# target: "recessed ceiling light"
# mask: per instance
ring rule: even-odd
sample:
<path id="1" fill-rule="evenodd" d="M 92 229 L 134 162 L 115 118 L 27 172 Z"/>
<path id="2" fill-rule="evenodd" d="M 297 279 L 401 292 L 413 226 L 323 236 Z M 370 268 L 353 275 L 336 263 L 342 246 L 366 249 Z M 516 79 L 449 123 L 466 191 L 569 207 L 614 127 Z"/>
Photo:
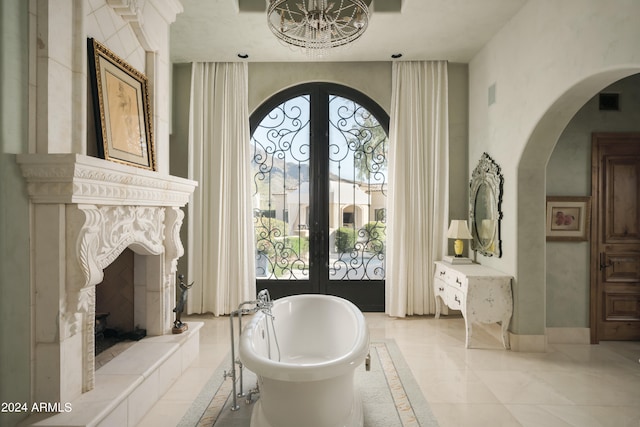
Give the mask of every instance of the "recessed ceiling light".
<path id="1" fill-rule="evenodd" d="M 242 59 L 246 59 L 250 56 L 248 54 L 244 53 L 238 53 L 237 56 Z"/>
<path id="2" fill-rule="evenodd" d="M 403 56 L 402 53 L 394 53 L 396 54 L 392 54 L 391 57 L 393 59 L 398 59 L 402 57 Z"/>

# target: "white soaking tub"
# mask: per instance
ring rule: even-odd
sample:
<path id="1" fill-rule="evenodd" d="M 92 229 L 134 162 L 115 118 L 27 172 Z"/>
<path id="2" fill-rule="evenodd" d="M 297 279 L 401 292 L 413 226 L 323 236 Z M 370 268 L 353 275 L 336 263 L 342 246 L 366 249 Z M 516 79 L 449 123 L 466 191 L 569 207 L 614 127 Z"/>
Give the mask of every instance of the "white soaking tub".
<path id="1" fill-rule="evenodd" d="M 274 331 L 268 314 L 259 311 L 242 331 L 239 346 L 239 358 L 245 367 L 257 375 L 260 392 L 260 396 L 253 409 L 250 427 L 361 427 L 363 423 L 362 403 L 354 384 L 354 372 L 365 360 L 369 351 L 369 332 L 364 316 L 356 306 L 347 300 L 332 296 L 314 294 L 286 297 L 274 301 L 272 309 Z"/>

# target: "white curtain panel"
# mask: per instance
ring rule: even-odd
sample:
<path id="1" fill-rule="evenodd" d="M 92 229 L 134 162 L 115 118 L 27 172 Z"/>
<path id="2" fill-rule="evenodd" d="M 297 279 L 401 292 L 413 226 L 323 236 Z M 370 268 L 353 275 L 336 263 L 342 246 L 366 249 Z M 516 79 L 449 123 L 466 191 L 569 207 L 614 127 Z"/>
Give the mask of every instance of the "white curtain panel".
<path id="1" fill-rule="evenodd" d="M 423 62 L 394 62 L 392 73 L 392 98 L 390 132 L 389 175 L 388 252 L 386 286 L 386 313 L 391 316 L 403 317 L 407 315 L 430 314 L 436 312 L 432 285 L 435 260 L 440 260 L 446 252 L 449 190 L 448 175 L 448 74 L 446 61 L 427 61 Z"/>
<path id="2" fill-rule="evenodd" d="M 199 182 L 188 207 L 189 253 L 189 279 L 195 283 L 188 295 L 187 313 L 201 313 L 210 312 L 217 316 L 229 313 L 237 308 L 240 302 L 255 299 L 255 271 L 254 238 L 252 216 L 252 202 L 250 192 L 250 132 L 249 127 L 247 63 L 193 63 L 192 68 L 189 137 L 189 178 Z"/>

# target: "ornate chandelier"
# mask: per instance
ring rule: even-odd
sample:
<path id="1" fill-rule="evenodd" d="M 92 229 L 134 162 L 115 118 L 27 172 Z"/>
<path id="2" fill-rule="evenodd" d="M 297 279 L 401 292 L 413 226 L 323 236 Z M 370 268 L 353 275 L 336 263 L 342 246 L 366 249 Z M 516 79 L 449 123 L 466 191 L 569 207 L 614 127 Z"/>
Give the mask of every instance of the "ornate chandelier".
<path id="1" fill-rule="evenodd" d="M 346 45 L 358 39 L 367 28 L 370 16 L 368 8 L 364 0 L 270 0 L 267 14 L 269 27 L 276 37 L 288 45 L 301 48 L 311 57 L 322 57 L 329 49 Z"/>

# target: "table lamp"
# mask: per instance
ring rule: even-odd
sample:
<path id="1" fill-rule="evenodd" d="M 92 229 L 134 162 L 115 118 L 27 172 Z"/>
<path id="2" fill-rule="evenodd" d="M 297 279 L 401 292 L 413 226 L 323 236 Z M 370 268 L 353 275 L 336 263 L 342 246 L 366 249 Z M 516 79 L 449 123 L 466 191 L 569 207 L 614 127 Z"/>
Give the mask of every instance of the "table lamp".
<path id="1" fill-rule="evenodd" d="M 452 220 L 449 228 L 447 233 L 447 237 L 451 239 L 456 239 L 454 245 L 455 258 L 462 258 L 463 248 L 464 250 L 464 244 L 462 239 L 473 239 L 468 228 L 466 220 Z"/>

